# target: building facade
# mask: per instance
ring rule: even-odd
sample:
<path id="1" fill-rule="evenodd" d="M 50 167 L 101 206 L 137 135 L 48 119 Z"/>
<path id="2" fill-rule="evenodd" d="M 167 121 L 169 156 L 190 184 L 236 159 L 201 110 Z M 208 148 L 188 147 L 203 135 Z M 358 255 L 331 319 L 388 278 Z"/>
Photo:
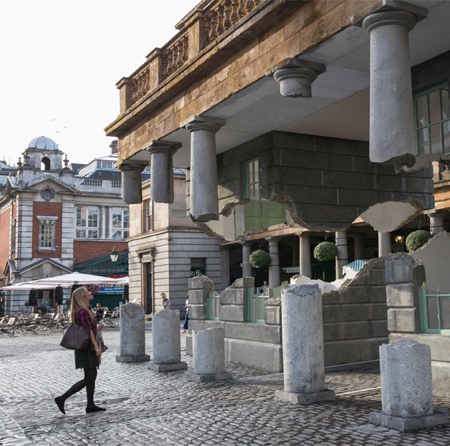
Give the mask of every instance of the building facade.
<path id="1" fill-rule="evenodd" d="M 204 0 L 175 26 L 179 33 L 164 46 L 149 53 L 144 63 L 117 84 L 120 91 L 120 114 L 106 129 L 107 135 L 118 137 L 119 166 L 122 171 L 124 202 L 137 204 L 143 200 L 137 174 L 150 163 L 153 177 L 150 198 L 156 203 L 171 203 L 174 180 L 169 165 L 188 171 L 188 212 L 192 219 L 220 238 L 230 254 L 225 261 L 243 268 L 235 274 L 244 277 L 252 274 L 248 259 L 253 249 L 263 246 L 272 256 L 266 278 L 272 288 L 281 283 L 280 258 L 286 268 L 298 266 L 300 274 L 313 275 L 312 251 L 316 243 L 331 235 L 338 247 L 335 273 L 350 260 L 390 254 L 396 235 L 407 235 L 409 230 L 427 227 L 433 233 L 448 229 L 447 186 L 442 168 L 450 154 L 450 106 L 448 84 L 450 72 L 450 40 L 446 31 L 450 21 L 450 3 L 446 1 L 397 0 L 277 1 Z M 435 205 L 432 162 L 438 186 Z"/>
<path id="2" fill-rule="evenodd" d="M 0 193 L 0 235 L 2 242 L 0 250 L 0 262 L 3 266 L 1 279 L 4 286 L 64 274 L 77 269 L 77 265 L 103 257 L 104 261 L 103 276 L 118 273 L 108 257 L 113 247 L 120 251 L 127 248 L 126 240 L 129 234 L 129 206 L 122 201 L 120 174 L 113 166 L 115 159 L 114 155 L 95 160 L 83 168 L 90 172 L 78 172 L 76 165 L 72 166 L 54 141 L 45 137 L 39 137 L 32 140 L 23 154 L 23 163 L 20 159 L 17 168 L 7 177 L 3 177 Z M 9 314 L 34 307 L 57 307 L 52 291 L 42 291 L 35 305 L 29 305 L 28 292 L 12 291 L 5 298 L 5 312 Z M 101 163 L 108 163 L 108 167 L 101 168 Z"/>

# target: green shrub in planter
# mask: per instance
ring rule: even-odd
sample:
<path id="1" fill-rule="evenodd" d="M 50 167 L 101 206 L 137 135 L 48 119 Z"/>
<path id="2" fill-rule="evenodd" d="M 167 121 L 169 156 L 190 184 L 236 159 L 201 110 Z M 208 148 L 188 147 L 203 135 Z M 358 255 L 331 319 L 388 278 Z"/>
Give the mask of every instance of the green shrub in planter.
<path id="1" fill-rule="evenodd" d="M 270 265 L 270 257 L 269 253 L 263 250 L 256 250 L 250 254 L 249 259 L 251 266 L 257 268 L 261 268 L 266 267 Z"/>
<path id="2" fill-rule="evenodd" d="M 314 258 L 320 261 L 325 262 L 333 260 L 338 254 L 338 249 L 335 244 L 331 242 L 326 241 L 318 244 L 315 248 L 313 254 Z"/>
<path id="3" fill-rule="evenodd" d="M 405 241 L 406 247 L 409 253 L 410 252 L 414 252 L 427 242 L 432 236 L 430 232 L 423 230 L 416 230 L 408 235 Z"/>

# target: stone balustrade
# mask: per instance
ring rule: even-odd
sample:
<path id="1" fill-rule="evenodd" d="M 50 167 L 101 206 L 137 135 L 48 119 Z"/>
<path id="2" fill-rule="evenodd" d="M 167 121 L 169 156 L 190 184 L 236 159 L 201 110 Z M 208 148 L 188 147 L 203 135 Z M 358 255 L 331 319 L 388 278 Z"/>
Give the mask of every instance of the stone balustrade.
<path id="1" fill-rule="evenodd" d="M 177 26 L 179 33 L 162 48 L 156 48 L 148 55 L 145 63 L 129 77 L 125 77 L 118 82 L 117 86 L 120 90 L 121 114 L 147 95 L 157 89 L 158 85 L 180 69 L 192 58 L 219 38 L 267 0 L 222 0 L 201 5 L 185 17 Z"/>

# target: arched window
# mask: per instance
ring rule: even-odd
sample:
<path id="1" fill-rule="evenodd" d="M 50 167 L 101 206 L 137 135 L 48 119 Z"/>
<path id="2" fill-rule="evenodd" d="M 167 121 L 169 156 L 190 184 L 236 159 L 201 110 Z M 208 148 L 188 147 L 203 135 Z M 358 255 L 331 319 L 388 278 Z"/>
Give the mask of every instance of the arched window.
<path id="1" fill-rule="evenodd" d="M 41 169 L 42 170 L 50 170 L 50 159 L 47 157 L 43 157 L 41 161 L 42 164 Z"/>

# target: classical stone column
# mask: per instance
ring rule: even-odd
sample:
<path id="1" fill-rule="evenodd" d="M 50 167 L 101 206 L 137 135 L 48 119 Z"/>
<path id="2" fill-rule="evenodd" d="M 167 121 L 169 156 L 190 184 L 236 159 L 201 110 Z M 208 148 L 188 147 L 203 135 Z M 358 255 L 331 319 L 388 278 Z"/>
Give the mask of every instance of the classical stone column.
<path id="1" fill-rule="evenodd" d="M 448 414 L 433 414 L 431 351 L 430 346 L 421 344 L 411 339 L 405 339 L 389 344 L 384 344 L 379 347 L 380 357 L 382 412 L 369 412 L 369 422 L 375 424 L 402 431 L 407 431 L 420 429 L 448 423 Z"/>
<path id="2" fill-rule="evenodd" d="M 166 141 L 153 141 L 147 150 L 150 154 L 151 174 L 151 185 L 150 194 L 152 201 L 160 203 L 173 203 L 174 199 L 173 172 L 173 154 L 181 147 L 181 143 Z"/>
<path id="3" fill-rule="evenodd" d="M 249 257 L 251 253 L 251 243 L 249 242 L 241 242 L 242 246 L 242 276 L 245 277 L 250 277 L 252 276 L 252 272 L 251 265 L 249 259 Z"/>
<path id="4" fill-rule="evenodd" d="M 444 220 L 442 215 L 437 214 L 433 214 L 429 216 L 430 220 L 430 234 L 435 235 L 440 232 L 444 230 Z"/>
<path id="5" fill-rule="evenodd" d="M 335 234 L 335 242 L 338 249 L 338 254 L 336 258 L 336 279 L 340 279 L 343 276 L 342 272 L 342 268 L 349 263 L 348 260 L 348 254 L 347 235 L 346 231 L 336 231 Z"/>
<path id="6" fill-rule="evenodd" d="M 299 235 L 299 253 L 300 251 L 299 271 L 300 275 L 307 276 L 305 277 L 311 278 L 312 274 L 311 265 L 310 237 L 309 232 L 304 232 Z"/>
<path id="7" fill-rule="evenodd" d="M 227 246 L 220 246 L 221 254 L 221 288 L 225 288 L 229 286 L 230 284 L 230 268 L 229 247 Z"/>
<path id="8" fill-rule="evenodd" d="M 387 255 L 392 252 L 391 251 L 391 246 L 390 233 L 388 232 L 378 232 L 378 256 L 381 257 Z"/>
<path id="9" fill-rule="evenodd" d="M 269 287 L 273 289 L 280 286 L 280 272 L 279 251 L 278 242 L 280 238 L 278 237 L 268 237 L 267 239 L 269 243 L 269 251 L 271 262 L 270 260 L 269 273 Z"/>
<path id="10" fill-rule="evenodd" d="M 280 86 L 280 94 L 283 96 L 295 98 L 299 97 L 310 98 L 311 96 L 311 83 L 317 78 L 319 74 L 323 73 L 326 69 L 325 65 L 322 64 L 294 58 L 289 58 L 282 62 L 274 68 L 273 76 Z"/>
<path id="11" fill-rule="evenodd" d="M 141 173 L 145 166 L 141 164 L 123 164 L 118 167 L 121 171 L 122 189 L 122 197 L 126 204 L 137 204 L 142 202 L 142 184 Z"/>
<path id="12" fill-rule="evenodd" d="M 392 9 L 381 10 L 366 17 L 361 23 L 362 28 L 370 34 L 370 161 L 375 162 L 411 166 L 415 163 L 414 148 L 414 117 L 413 108 L 410 58 L 408 33 L 426 13 L 425 9 L 405 5 L 406 10 Z"/>
<path id="13" fill-rule="evenodd" d="M 283 356 L 284 390 L 275 392 L 276 397 L 285 401 L 297 404 L 306 404 L 335 399 L 335 391 L 325 390 L 325 382 L 322 304 L 322 296 L 318 285 L 302 285 L 290 287 L 282 291 L 282 334 Z"/>
<path id="14" fill-rule="evenodd" d="M 364 240 L 363 236 L 359 235 L 353 235 L 354 243 L 354 257 L 356 260 L 359 259 L 364 259 Z"/>
<path id="15" fill-rule="evenodd" d="M 190 214 L 193 221 L 200 222 L 205 222 L 219 219 L 218 203 L 217 172 L 215 134 L 226 122 L 221 119 L 210 118 L 199 116 L 194 116 L 180 125 L 186 128 L 191 134 L 191 157 L 190 164 L 191 168 L 190 181 Z"/>

